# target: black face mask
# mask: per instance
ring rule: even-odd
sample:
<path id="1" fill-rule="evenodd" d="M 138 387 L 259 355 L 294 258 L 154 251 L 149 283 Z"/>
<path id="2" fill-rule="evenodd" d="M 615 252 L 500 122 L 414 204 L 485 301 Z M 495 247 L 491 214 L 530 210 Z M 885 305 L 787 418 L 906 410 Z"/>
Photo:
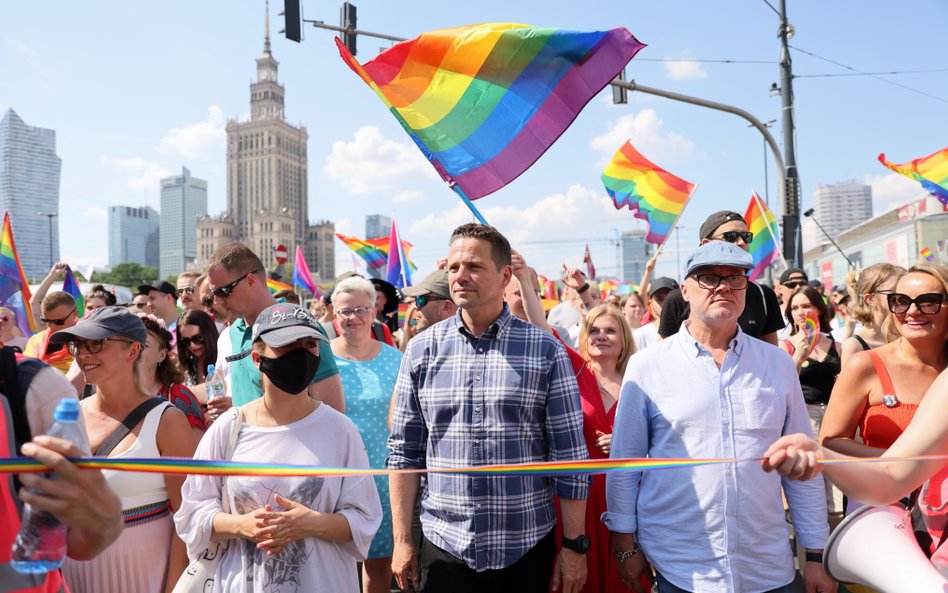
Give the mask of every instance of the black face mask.
<path id="1" fill-rule="evenodd" d="M 320 358 L 312 354 L 308 349 L 300 347 L 278 358 L 271 358 L 260 355 L 259 369 L 276 387 L 290 394 L 298 394 L 306 390 L 316 374 L 320 363 Z"/>

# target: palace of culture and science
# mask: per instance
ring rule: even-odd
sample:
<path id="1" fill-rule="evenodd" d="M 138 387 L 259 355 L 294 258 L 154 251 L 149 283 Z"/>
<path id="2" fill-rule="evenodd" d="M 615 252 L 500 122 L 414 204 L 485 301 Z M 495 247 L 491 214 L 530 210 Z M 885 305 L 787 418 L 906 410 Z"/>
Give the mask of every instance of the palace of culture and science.
<path id="1" fill-rule="evenodd" d="M 202 217 L 197 224 L 197 257 L 199 266 L 219 247 L 231 241 L 240 241 L 257 253 L 269 269 L 275 265 L 274 250 L 279 245 L 285 246 L 292 260 L 296 245 L 300 245 L 317 283 L 334 278 L 334 224 L 328 221 L 308 224 L 307 157 L 308 132 L 304 126 L 294 126 L 286 121 L 284 107 L 285 88 L 278 82 L 278 63 L 271 53 L 269 33 L 269 15 L 266 16 L 264 52 L 256 61 L 256 81 L 251 84 L 251 115 L 248 121 L 229 120 L 227 124 L 227 212 L 219 217 Z"/>

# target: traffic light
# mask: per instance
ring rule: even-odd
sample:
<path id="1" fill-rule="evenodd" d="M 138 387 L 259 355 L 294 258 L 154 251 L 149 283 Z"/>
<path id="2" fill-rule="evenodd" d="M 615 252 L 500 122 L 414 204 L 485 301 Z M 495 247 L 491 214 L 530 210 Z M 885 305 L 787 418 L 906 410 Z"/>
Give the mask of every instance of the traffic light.
<path id="1" fill-rule="evenodd" d="M 300 0 L 284 0 L 284 11 L 280 13 L 285 19 L 285 26 L 283 31 L 287 39 L 297 42 L 301 42 L 301 13 Z"/>
<path id="2" fill-rule="evenodd" d="M 341 34 L 344 45 L 353 56 L 357 55 L 356 41 L 357 7 L 349 2 L 344 2 L 340 10 L 340 27 L 347 30 Z"/>

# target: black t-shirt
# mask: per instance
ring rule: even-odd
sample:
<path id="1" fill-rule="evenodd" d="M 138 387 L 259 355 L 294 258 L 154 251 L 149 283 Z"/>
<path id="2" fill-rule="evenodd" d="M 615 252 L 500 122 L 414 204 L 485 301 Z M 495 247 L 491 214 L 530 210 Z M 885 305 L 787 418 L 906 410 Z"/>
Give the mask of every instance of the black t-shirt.
<path id="1" fill-rule="evenodd" d="M 745 307 L 738 320 L 739 325 L 744 333 L 752 337 L 759 338 L 764 335 L 778 331 L 786 325 L 775 292 L 770 288 L 750 281 L 746 290 Z M 662 338 L 666 338 L 677 333 L 683 322 L 690 316 L 690 306 L 684 299 L 680 290 L 676 289 L 669 293 L 663 305 L 658 332 Z"/>

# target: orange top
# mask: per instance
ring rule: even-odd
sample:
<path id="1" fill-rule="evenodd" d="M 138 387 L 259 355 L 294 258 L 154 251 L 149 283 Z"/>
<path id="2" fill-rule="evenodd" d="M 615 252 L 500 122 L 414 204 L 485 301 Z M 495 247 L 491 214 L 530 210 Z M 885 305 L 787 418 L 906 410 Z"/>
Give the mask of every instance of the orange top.
<path id="1" fill-rule="evenodd" d="M 888 449 L 906 428 L 912 419 L 918 407 L 917 403 L 905 403 L 898 400 L 890 377 L 880 356 L 872 350 L 866 351 L 871 359 L 883 389 L 884 401 L 867 407 L 860 422 L 860 431 L 864 442 L 867 446 Z"/>

